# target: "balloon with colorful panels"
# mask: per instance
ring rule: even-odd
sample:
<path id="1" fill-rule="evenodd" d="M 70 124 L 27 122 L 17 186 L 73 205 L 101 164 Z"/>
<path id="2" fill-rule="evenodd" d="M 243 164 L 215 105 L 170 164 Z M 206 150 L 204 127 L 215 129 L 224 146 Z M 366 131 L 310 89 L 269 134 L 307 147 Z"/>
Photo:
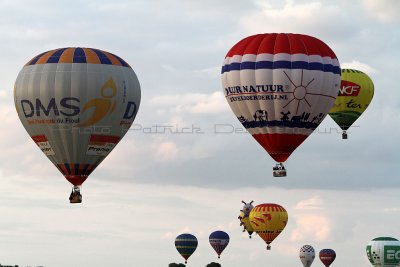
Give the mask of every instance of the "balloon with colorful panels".
<path id="1" fill-rule="evenodd" d="M 390 237 L 378 237 L 369 242 L 366 248 L 366 252 L 369 260 L 372 265 L 378 267 L 389 267 L 400 266 L 400 241 L 394 238 Z"/>
<path id="2" fill-rule="evenodd" d="M 283 230 L 287 224 L 288 220 L 288 214 L 286 210 L 281 206 L 277 204 L 268 203 L 264 203 L 256 206 L 252 209 L 249 216 L 251 225 L 254 231 L 266 242 L 267 246 L 267 250 L 270 250 L 271 248 L 270 244 Z"/>
<path id="3" fill-rule="evenodd" d="M 210 234 L 209 239 L 210 244 L 216 252 L 218 256 L 219 259 L 221 254 L 222 253 L 229 243 L 230 237 L 229 239 L 229 235 L 226 232 L 222 231 L 215 231 Z"/>
<path id="4" fill-rule="evenodd" d="M 73 186 L 70 198 L 70 203 L 79 203 L 83 200 L 80 191 L 80 187 L 97 166 L 102 162 L 121 140 L 128 130 L 134 120 L 139 107 L 141 96 L 140 84 L 136 75 L 131 66 L 122 59 L 114 54 L 97 49 L 76 47 L 55 49 L 38 55 L 28 62 L 19 73 L 14 86 L 14 97 L 16 109 L 21 122 L 32 139 L 42 151 Z"/>
<path id="5" fill-rule="evenodd" d="M 322 263 L 327 267 L 329 267 L 334 261 L 336 257 L 336 254 L 334 250 L 330 249 L 322 249 L 319 253 L 319 257 Z"/>
<path id="6" fill-rule="evenodd" d="M 315 258 L 315 252 L 314 248 L 310 245 L 305 245 L 300 248 L 299 256 L 301 261 L 303 265 L 303 267 L 310 267 L 312 264 Z"/>
<path id="7" fill-rule="evenodd" d="M 198 241 L 196 237 L 195 236 L 191 234 L 186 233 L 180 235 L 176 237 L 175 242 L 175 246 L 177 250 L 180 254 L 185 260 L 185 264 L 186 264 L 189 257 L 193 254 L 196 249 L 198 245 Z"/>
<path id="8" fill-rule="evenodd" d="M 250 223 L 249 215 L 252 209 L 254 208 L 252 204 L 254 202 L 252 201 L 248 203 L 247 203 L 243 201 L 242 202 L 244 205 L 242 209 L 240 211 L 238 218 L 240 221 L 240 226 L 243 226 L 243 232 L 247 231 L 248 235 L 249 233 L 249 238 L 251 238 L 251 236 L 254 231 Z"/>
<path id="9" fill-rule="evenodd" d="M 374 85 L 370 77 L 363 72 L 353 69 L 342 69 L 341 80 L 341 84 L 338 97 L 336 99 L 334 104 L 329 113 L 331 117 L 343 131 L 342 136 L 343 139 L 347 139 L 348 136 L 346 132 L 367 108 L 372 100 L 374 93 Z"/>
<path id="10" fill-rule="evenodd" d="M 226 55 L 221 72 L 222 85 L 226 99 L 237 118 L 258 143 L 264 148 L 277 163 L 273 170 L 274 177 L 286 176 L 286 170 L 283 164 L 297 147 L 309 136 L 325 117 L 332 106 L 338 94 L 340 82 L 340 69 L 339 62 L 334 52 L 322 41 L 314 37 L 300 34 L 282 33 L 266 33 L 247 37 L 235 44 Z"/>

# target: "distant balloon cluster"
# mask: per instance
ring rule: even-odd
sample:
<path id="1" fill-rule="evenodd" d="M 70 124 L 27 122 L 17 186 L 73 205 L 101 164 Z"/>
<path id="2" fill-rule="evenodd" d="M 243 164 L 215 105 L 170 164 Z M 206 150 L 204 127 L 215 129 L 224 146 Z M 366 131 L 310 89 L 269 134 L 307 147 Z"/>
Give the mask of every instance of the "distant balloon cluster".
<path id="1" fill-rule="evenodd" d="M 195 236 L 191 234 L 185 233 L 186 234 L 181 234 L 176 237 L 175 242 L 175 246 L 180 255 L 185 259 L 185 265 L 189 257 L 194 253 L 196 249 L 198 244 L 198 240 Z M 228 245 L 230 240 L 229 236 L 226 232 L 222 231 L 215 231 L 210 234 L 209 238 L 209 242 L 211 246 L 217 254 L 219 259 L 221 254 Z"/>
<path id="2" fill-rule="evenodd" d="M 299 256 L 301 261 L 303 265 L 303 267 L 310 267 L 312 264 L 315 258 L 315 251 L 313 247 L 309 245 L 304 245 L 304 246 L 300 248 Z M 336 257 L 336 254 L 334 250 L 330 249 L 322 249 L 319 253 L 319 257 L 320 261 L 325 265 L 323 266 L 329 267 L 334 261 Z"/>

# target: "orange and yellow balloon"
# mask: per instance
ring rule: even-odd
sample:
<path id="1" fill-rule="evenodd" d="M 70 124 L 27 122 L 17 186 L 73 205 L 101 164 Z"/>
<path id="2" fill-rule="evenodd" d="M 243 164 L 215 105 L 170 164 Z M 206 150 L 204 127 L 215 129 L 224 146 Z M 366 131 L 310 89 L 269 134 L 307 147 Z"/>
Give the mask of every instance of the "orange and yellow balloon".
<path id="1" fill-rule="evenodd" d="M 270 250 L 270 243 L 282 232 L 286 225 L 288 221 L 288 214 L 286 210 L 281 206 L 277 204 L 268 203 L 264 203 L 256 206 L 251 211 L 249 216 L 251 225 L 253 229 L 267 244 L 267 250 Z"/>

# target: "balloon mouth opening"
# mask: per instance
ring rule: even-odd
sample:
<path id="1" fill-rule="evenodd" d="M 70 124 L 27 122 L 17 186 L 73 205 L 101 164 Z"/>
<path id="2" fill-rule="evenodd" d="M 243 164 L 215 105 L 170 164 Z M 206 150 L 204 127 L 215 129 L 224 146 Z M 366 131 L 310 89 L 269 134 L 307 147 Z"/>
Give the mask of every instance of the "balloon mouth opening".
<path id="1" fill-rule="evenodd" d="M 87 175 L 65 175 L 65 177 L 72 185 L 77 186 L 81 186 L 83 183 L 88 177 Z"/>

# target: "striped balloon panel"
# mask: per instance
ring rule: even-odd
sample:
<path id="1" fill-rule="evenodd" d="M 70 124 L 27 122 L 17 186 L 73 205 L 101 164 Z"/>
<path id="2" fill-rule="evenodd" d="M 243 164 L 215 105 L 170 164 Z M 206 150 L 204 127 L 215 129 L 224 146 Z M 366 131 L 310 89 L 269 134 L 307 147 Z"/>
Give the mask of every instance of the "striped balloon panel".
<path id="1" fill-rule="evenodd" d="M 96 64 L 100 64 L 122 66 L 132 68 L 125 61 L 116 55 L 108 52 L 97 49 L 91 48 L 69 47 L 71 48 L 61 48 L 48 51 L 41 54 L 35 57 L 28 62 L 25 66 L 40 64 L 57 63 L 75 63 Z"/>

